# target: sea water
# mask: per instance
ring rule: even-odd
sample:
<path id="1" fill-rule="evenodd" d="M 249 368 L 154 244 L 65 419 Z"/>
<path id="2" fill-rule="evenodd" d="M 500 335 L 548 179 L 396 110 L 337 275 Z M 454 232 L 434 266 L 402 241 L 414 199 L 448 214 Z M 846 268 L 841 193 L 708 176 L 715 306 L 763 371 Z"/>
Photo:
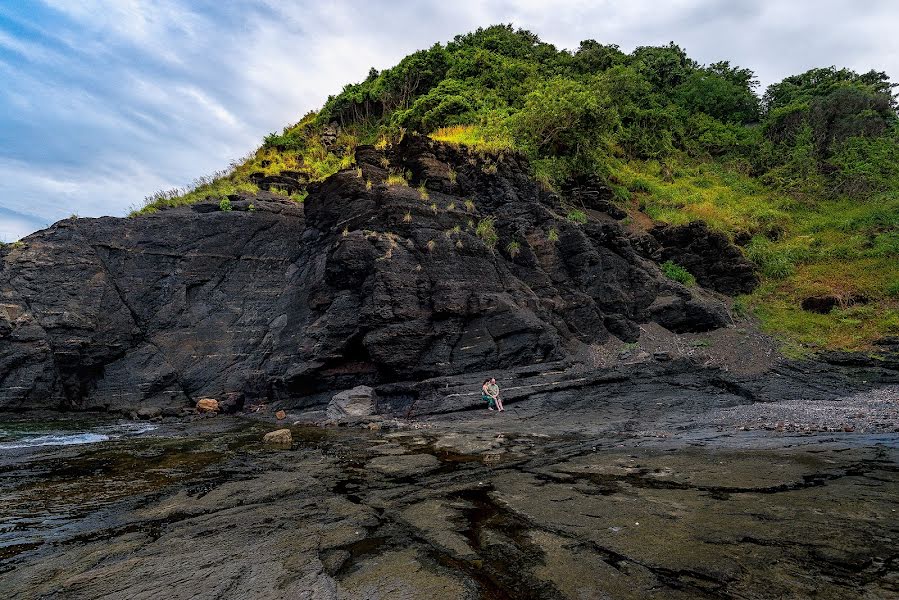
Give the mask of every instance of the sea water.
<path id="1" fill-rule="evenodd" d="M 141 435 L 157 429 L 156 425 L 144 422 L 122 421 L 107 423 L 92 423 L 81 421 L 54 421 L 28 421 L 0 422 L 0 451 L 47 446 L 62 446 L 92 444 L 121 438 Z"/>

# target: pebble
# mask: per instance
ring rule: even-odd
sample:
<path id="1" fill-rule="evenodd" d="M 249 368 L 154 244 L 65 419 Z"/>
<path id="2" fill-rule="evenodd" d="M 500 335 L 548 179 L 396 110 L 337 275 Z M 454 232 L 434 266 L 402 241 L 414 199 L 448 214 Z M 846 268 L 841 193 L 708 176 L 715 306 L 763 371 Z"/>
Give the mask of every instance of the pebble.
<path id="1" fill-rule="evenodd" d="M 712 423 L 731 426 L 740 431 L 763 430 L 792 433 L 843 432 L 876 433 L 892 432 L 899 428 L 899 386 L 895 385 L 858 393 L 832 400 L 812 400 L 806 399 L 787 402 L 770 402 L 749 404 L 715 410 L 711 415 Z"/>

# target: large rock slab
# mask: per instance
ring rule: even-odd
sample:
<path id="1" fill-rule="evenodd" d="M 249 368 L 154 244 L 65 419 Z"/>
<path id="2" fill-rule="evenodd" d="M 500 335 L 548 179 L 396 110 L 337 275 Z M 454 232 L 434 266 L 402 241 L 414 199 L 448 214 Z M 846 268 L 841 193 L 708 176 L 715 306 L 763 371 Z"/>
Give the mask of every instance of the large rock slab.
<path id="1" fill-rule="evenodd" d="M 428 473 L 440 467 L 440 462 L 436 457 L 430 454 L 411 454 L 395 456 L 388 455 L 376 457 L 368 462 L 367 468 L 395 478 L 414 477 Z"/>
<path id="2" fill-rule="evenodd" d="M 327 418 L 333 420 L 339 420 L 359 418 L 373 415 L 376 411 L 376 396 L 374 390 L 368 386 L 359 386 L 339 393 L 333 396 L 327 407 Z"/>

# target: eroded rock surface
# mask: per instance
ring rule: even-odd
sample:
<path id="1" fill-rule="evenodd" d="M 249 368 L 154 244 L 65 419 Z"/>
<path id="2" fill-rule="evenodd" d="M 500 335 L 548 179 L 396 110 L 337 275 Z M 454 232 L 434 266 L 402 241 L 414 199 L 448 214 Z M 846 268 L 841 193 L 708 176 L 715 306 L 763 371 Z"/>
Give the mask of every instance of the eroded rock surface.
<path id="1" fill-rule="evenodd" d="M 510 406 L 505 413 L 469 412 L 464 420 L 420 422 L 387 434 L 347 428 L 295 427 L 294 447 L 277 452 L 264 451 L 259 424 L 237 426 L 232 418 L 201 419 L 180 435 L 73 449 L 45 449 L 43 454 L 2 457 L 1 500 L 0 596 L 7 598 L 309 598 L 333 600 L 384 598 L 534 599 L 631 598 L 894 598 L 899 592 L 895 571 L 897 468 L 896 433 L 867 436 L 856 434 L 799 435 L 772 431 L 745 431 L 708 423 L 707 409 L 739 401 L 722 390 L 670 387 L 664 395 L 640 400 L 637 388 L 623 401 L 609 394 L 573 405 L 548 398 Z"/>
<path id="2" fill-rule="evenodd" d="M 581 227 L 567 220 L 556 196 L 540 191 L 522 157 L 491 159 L 409 135 L 386 154 L 368 146 L 356 149 L 357 169 L 341 172 L 310 188 L 304 206 L 267 192 L 251 198 L 232 197 L 232 211 L 222 213 L 214 201 L 133 218 L 68 219 L 26 238 L 21 247 L 0 249 L 0 409 L 55 408 L 131 410 L 190 406 L 198 398 L 231 396 L 253 403 L 325 404 L 335 390 L 542 363 L 571 356 L 582 346 L 616 339 L 635 341 L 641 323 L 655 322 L 676 332 L 705 331 L 730 322 L 722 302 L 700 288 L 687 288 L 665 278 L 622 227 L 611 219 L 596 219 Z M 493 248 L 474 232 L 477 223 L 493 217 L 499 241 Z M 387 172 L 411 173 L 410 186 L 386 185 Z M 693 241 L 689 250 L 696 252 L 702 240 Z"/>
<path id="3" fill-rule="evenodd" d="M 655 255 L 659 262 L 670 260 L 684 267 L 696 277 L 697 282 L 701 285 L 728 295 L 734 295 L 750 293 L 759 285 L 760 281 L 753 265 L 722 233 L 711 230 L 705 223 L 697 221 L 681 226 L 658 225 L 649 232 L 658 244 Z"/>

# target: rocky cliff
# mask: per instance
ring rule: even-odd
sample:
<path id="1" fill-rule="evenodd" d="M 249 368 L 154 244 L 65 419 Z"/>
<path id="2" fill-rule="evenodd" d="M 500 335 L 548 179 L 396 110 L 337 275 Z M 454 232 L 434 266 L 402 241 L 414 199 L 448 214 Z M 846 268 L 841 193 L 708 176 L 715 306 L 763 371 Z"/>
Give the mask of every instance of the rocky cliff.
<path id="1" fill-rule="evenodd" d="M 357 167 L 311 186 L 304 205 L 264 191 L 255 197 L 233 197 L 230 212 L 211 201 L 134 218 L 69 219 L 26 238 L 23 244 L 0 250 L 0 409 L 57 408 L 126 410 L 180 408 L 203 396 L 310 404 L 357 383 L 384 384 L 554 361 L 573 356 L 586 346 L 611 340 L 635 341 L 641 323 L 654 322 L 673 332 L 705 331 L 729 324 L 723 297 L 701 287 L 685 287 L 662 276 L 656 261 L 680 256 L 697 274 L 700 284 L 712 287 L 726 274 L 723 292 L 746 291 L 756 278 L 740 253 L 701 227 L 630 234 L 600 202 L 585 206 L 589 221 L 581 226 L 567 219 L 559 197 L 543 190 L 528 176 L 529 167 L 520 156 L 484 157 L 422 138 L 409 137 L 386 151 L 364 146 L 356 150 Z M 387 184 L 390 173 L 405 173 L 409 185 Z"/>

